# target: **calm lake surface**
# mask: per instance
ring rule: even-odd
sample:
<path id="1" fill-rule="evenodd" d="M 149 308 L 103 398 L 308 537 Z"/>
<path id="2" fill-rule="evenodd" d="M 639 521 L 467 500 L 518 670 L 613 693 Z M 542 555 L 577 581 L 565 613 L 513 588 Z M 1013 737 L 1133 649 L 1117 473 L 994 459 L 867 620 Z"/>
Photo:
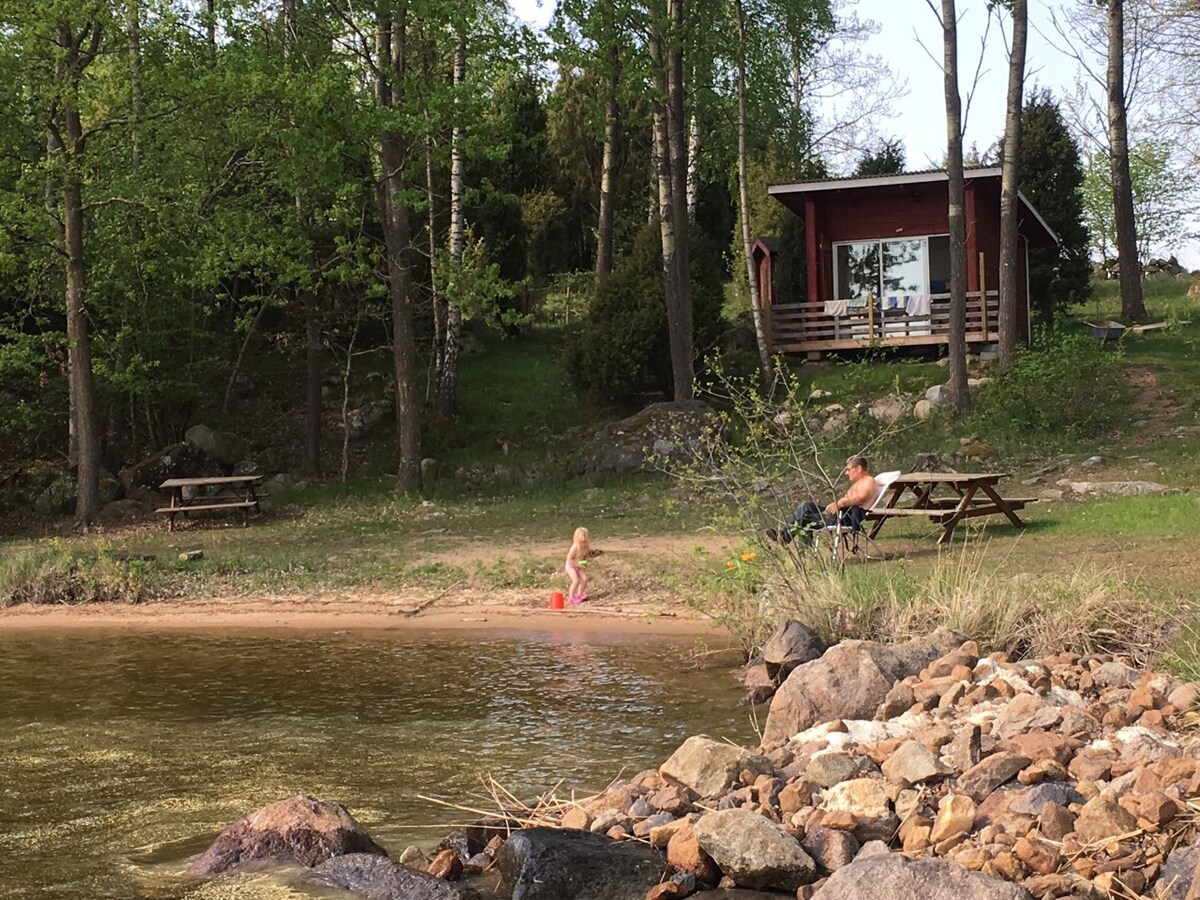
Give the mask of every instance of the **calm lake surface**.
<path id="1" fill-rule="evenodd" d="M 697 664 L 691 640 L 585 634 L 564 629 L 556 632 L 350 633 L 299 636 L 66 633 L 52 635 L 0 632 L 0 898 L 263 898 L 336 896 L 305 891 L 286 876 L 257 875 L 201 884 L 184 880 L 181 870 L 224 826 L 261 805 L 301 792 L 343 802 L 394 857 L 410 843 L 427 849 L 468 815 L 417 798 L 420 793 L 459 804 L 488 806 L 479 774 L 488 773 L 517 796 L 530 797 L 562 783 L 559 795 L 594 793 L 623 771 L 627 777 L 660 763 L 688 735 L 701 732 L 747 744 L 756 742 L 725 654 Z"/>

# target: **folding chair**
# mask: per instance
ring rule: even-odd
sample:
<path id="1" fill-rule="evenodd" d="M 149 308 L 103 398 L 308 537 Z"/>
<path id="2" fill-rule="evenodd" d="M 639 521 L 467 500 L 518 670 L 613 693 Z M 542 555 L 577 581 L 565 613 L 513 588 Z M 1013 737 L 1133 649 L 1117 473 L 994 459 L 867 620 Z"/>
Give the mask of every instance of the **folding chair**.
<path id="1" fill-rule="evenodd" d="M 829 538 L 834 562 L 842 566 L 851 556 L 860 556 L 864 561 L 873 559 L 884 560 L 886 556 L 875 540 L 870 537 L 864 526 L 864 520 L 856 523 L 842 522 L 825 526 L 824 530 Z M 901 473 L 897 470 L 878 474 L 875 479 L 878 490 L 876 497 L 870 508 L 874 509 L 882 500 L 888 488 Z"/>

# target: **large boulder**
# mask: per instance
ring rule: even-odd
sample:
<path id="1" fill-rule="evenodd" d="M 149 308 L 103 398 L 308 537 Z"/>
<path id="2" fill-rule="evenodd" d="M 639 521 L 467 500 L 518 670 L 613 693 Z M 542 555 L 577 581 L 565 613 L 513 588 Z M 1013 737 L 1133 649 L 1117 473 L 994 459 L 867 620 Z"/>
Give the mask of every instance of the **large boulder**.
<path id="1" fill-rule="evenodd" d="M 479 900 L 480 894 L 471 888 L 452 884 L 442 879 L 407 868 L 383 856 L 373 854 L 355 853 L 327 860 L 315 867 L 305 880 L 319 885 L 350 891 L 372 900 Z"/>
<path id="2" fill-rule="evenodd" d="M 688 401 L 679 403 L 656 403 L 623 420 L 607 425 L 594 435 L 590 451 L 580 465 L 580 474 L 623 474 L 654 469 L 664 461 L 685 461 L 691 457 L 705 431 L 717 425 L 717 415 L 708 405 L 700 401 Z"/>
<path id="3" fill-rule="evenodd" d="M 808 626 L 796 620 L 787 620 L 779 626 L 763 646 L 762 657 L 770 674 L 776 677 L 785 677 L 798 666 L 819 658 L 828 648 L 820 635 Z"/>
<path id="4" fill-rule="evenodd" d="M 613 840 L 604 835 L 573 829 L 530 828 L 516 831 L 503 843 L 496 856 L 503 895 L 514 900 L 643 900 L 649 890 L 659 883 L 665 869 L 665 859 L 660 852 L 644 844 Z"/>
<path id="5" fill-rule="evenodd" d="M 662 765 L 659 770 L 660 775 L 689 789 L 701 798 L 716 798 L 734 784 L 742 770 L 749 768 L 759 774 L 769 774 L 773 769 L 769 761 L 741 748 L 701 735 L 688 738 Z"/>
<path id="6" fill-rule="evenodd" d="M 778 825 L 758 813 L 743 809 L 730 809 L 706 814 L 693 826 L 695 835 L 702 848 L 716 863 L 724 875 L 730 877 L 738 886 L 754 889 L 794 891 L 816 879 L 816 864 L 796 840 Z"/>
<path id="7" fill-rule="evenodd" d="M 185 478 L 219 476 L 223 474 L 221 467 L 196 446 L 185 441 L 162 449 L 134 465 L 121 470 L 119 477 L 126 494 L 136 496 L 140 489 L 157 491 L 163 481 L 172 478 Z"/>
<path id="8" fill-rule="evenodd" d="M 866 641 L 846 641 L 827 650 L 822 657 L 797 667 L 780 687 L 773 698 L 763 732 L 763 746 L 770 746 L 786 740 L 796 733 L 817 724 L 835 719 L 871 719 L 895 681 L 917 673 L 931 662 L 961 645 L 965 637 L 945 629 L 939 629 L 929 636 L 894 645 L 887 645 Z"/>
<path id="9" fill-rule="evenodd" d="M 219 432 L 203 424 L 190 427 L 185 433 L 185 441 L 201 450 L 211 459 L 228 468 L 232 467 L 245 457 L 246 448 L 241 438 L 230 432 Z"/>
<path id="10" fill-rule="evenodd" d="M 355 853 L 386 855 L 342 804 L 303 796 L 296 796 L 269 805 L 249 814 L 226 828 L 208 849 L 188 866 L 188 874 L 201 877 L 212 876 L 250 862 L 262 860 L 292 861 L 309 868 L 334 857 Z"/>
<path id="11" fill-rule="evenodd" d="M 957 863 L 939 859 L 922 859 L 910 860 L 899 854 L 892 853 L 862 858 L 834 872 L 814 896 L 814 900 L 932 900 L 1034 900 L 1029 892 L 1018 885 L 970 870 Z"/>
<path id="12" fill-rule="evenodd" d="M 350 411 L 346 417 L 350 441 L 359 441 L 370 435 L 384 420 L 392 416 L 394 408 L 394 398 L 389 396 L 378 400 L 369 402 L 358 408 Z"/>

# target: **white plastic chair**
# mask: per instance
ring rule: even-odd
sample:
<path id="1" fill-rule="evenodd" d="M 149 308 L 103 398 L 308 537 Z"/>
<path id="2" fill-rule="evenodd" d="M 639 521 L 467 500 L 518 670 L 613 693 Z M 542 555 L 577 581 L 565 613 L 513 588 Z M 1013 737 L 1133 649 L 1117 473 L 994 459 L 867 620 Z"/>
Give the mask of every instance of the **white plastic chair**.
<path id="1" fill-rule="evenodd" d="M 880 547 L 869 535 L 865 528 L 865 522 L 857 525 L 841 523 L 826 526 L 825 531 L 830 540 L 832 554 L 835 562 L 844 566 L 847 559 L 853 556 L 861 556 L 864 561 L 873 559 L 884 560 L 886 556 Z M 877 474 L 875 479 L 878 490 L 876 497 L 869 509 L 874 509 L 881 503 L 890 486 L 901 473 L 897 470 Z"/>

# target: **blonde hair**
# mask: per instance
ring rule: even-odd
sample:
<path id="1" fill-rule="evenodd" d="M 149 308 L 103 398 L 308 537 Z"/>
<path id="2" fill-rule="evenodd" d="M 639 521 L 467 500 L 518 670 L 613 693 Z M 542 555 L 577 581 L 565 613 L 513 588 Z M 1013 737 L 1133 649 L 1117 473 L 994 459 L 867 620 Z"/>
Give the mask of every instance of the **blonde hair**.
<path id="1" fill-rule="evenodd" d="M 585 527 L 577 527 L 573 534 L 573 545 L 579 547 L 589 547 L 589 542 L 590 538 L 588 529 Z"/>

